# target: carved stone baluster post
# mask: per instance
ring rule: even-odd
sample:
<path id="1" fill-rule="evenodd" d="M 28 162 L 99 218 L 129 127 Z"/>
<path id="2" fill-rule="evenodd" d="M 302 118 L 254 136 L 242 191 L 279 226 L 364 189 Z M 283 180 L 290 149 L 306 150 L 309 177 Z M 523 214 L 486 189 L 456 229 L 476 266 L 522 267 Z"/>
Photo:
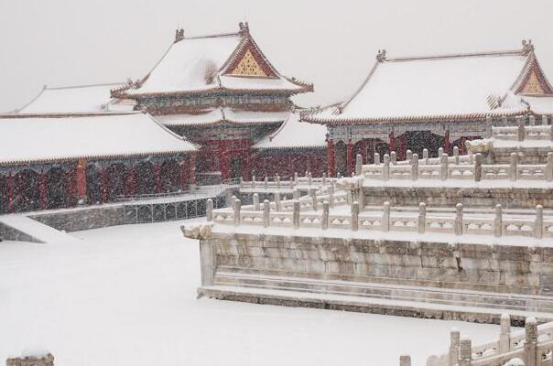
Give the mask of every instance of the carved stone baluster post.
<path id="1" fill-rule="evenodd" d="M 376 165 L 380 164 L 380 157 L 379 153 L 374 153 L 374 164 Z"/>
<path id="2" fill-rule="evenodd" d="M 448 179 L 448 155 L 444 153 L 440 157 L 440 176 L 442 181 L 444 181 Z"/>
<path id="3" fill-rule="evenodd" d="M 481 154 L 482 153 L 477 153 L 476 155 L 475 153 L 474 172 L 474 181 L 476 182 L 480 182 L 482 178 L 482 164 L 483 158 Z"/>
<path id="4" fill-rule="evenodd" d="M 402 366 L 411 366 L 411 356 L 407 354 L 401 354 L 399 360 L 399 365 Z"/>
<path id="5" fill-rule="evenodd" d="M 351 230 L 354 231 L 358 231 L 359 223 L 359 203 L 355 201 L 355 202 L 352 203 L 351 210 Z"/>
<path id="6" fill-rule="evenodd" d="M 382 225 L 382 229 L 384 232 L 388 232 L 390 228 L 390 204 L 389 202 L 385 202 L 383 206 Z"/>
<path id="7" fill-rule="evenodd" d="M 382 170 L 382 178 L 384 181 L 388 181 L 390 176 L 390 158 L 388 154 L 385 154 L 384 156 L 384 160 Z"/>
<path id="8" fill-rule="evenodd" d="M 427 166 L 429 157 L 429 152 L 427 148 L 426 148 L 424 149 L 423 150 L 423 159 L 425 160 L 424 162 Z"/>
<path id="9" fill-rule="evenodd" d="M 418 223 L 418 233 L 422 234 L 425 233 L 426 229 L 426 205 L 423 201 L 419 204 Z"/>
<path id="10" fill-rule="evenodd" d="M 254 209 L 255 211 L 259 211 L 260 209 L 259 195 L 258 193 L 254 193 L 253 197 L 253 201 Z"/>
<path id="11" fill-rule="evenodd" d="M 543 236 L 543 209 L 542 205 L 537 205 L 536 208 L 536 215 L 534 225 L 534 237 L 537 239 L 541 239 Z"/>
<path id="12" fill-rule="evenodd" d="M 277 190 L 280 190 L 281 186 L 280 177 L 279 175 L 276 175 L 275 179 L 276 183 L 276 186 Z"/>
<path id="13" fill-rule="evenodd" d="M 453 155 L 455 159 L 455 164 L 458 165 L 460 164 L 460 157 L 459 150 L 458 146 L 454 146 L 453 151 Z"/>
<path id="14" fill-rule="evenodd" d="M 293 199 L 295 200 L 299 200 L 300 198 L 300 190 L 296 188 L 293 191 Z"/>
<path id="15" fill-rule="evenodd" d="M 208 223 L 213 221 L 213 201 L 212 199 L 208 199 L 206 203 L 206 213 Z"/>
<path id="16" fill-rule="evenodd" d="M 460 338 L 460 343 L 459 358 L 458 365 L 463 366 L 471 366 L 472 356 L 472 344 L 471 340 L 468 336 L 464 336 Z"/>
<path id="17" fill-rule="evenodd" d="M 547 126 L 548 124 L 548 116 L 546 115 L 542 115 L 542 124 L 543 126 Z"/>
<path id="18" fill-rule="evenodd" d="M 456 366 L 458 362 L 459 358 L 460 336 L 460 331 L 456 328 L 452 328 L 450 334 L 450 339 L 449 354 L 448 352 L 449 358 L 449 366 Z"/>
<path id="19" fill-rule="evenodd" d="M 276 211 L 279 212 L 281 211 L 281 199 L 280 194 L 279 192 L 275 192 L 274 195 L 274 199 L 276 206 Z"/>
<path id="20" fill-rule="evenodd" d="M 363 177 L 360 177 L 357 182 L 358 189 L 357 190 L 357 199 L 361 212 L 365 207 L 365 197 L 363 187 Z"/>
<path id="21" fill-rule="evenodd" d="M 499 338 L 499 349 L 498 354 L 502 354 L 510 352 L 510 343 L 511 323 L 509 314 L 503 312 L 500 319 L 500 324 L 501 330 Z"/>
<path id="22" fill-rule="evenodd" d="M 325 186 L 326 186 L 327 179 L 326 175 L 327 176 L 325 172 L 323 172 L 322 177 L 322 185 Z"/>
<path id="23" fill-rule="evenodd" d="M 292 178 L 290 178 L 289 187 L 290 190 L 294 190 L 294 182 Z"/>
<path id="24" fill-rule="evenodd" d="M 518 177 L 518 157 L 517 153 L 513 152 L 510 155 L 510 156 L 509 177 L 510 181 L 517 181 Z"/>
<path id="25" fill-rule="evenodd" d="M 398 164 L 397 163 L 397 155 L 395 151 L 393 151 L 390 153 L 391 163 L 394 165 Z"/>
<path id="26" fill-rule="evenodd" d="M 456 212 L 455 221 L 454 225 L 455 235 L 462 235 L 464 231 L 463 214 L 463 207 L 464 207 L 462 203 L 458 203 L 456 206 Z"/>
<path id="27" fill-rule="evenodd" d="M 499 203 L 498 203 L 495 208 L 495 215 L 493 227 L 494 232 L 494 236 L 498 238 L 502 237 L 503 231 L 502 207 Z"/>
<path id="28" fill-rule="evenodd" d="M 296 172 L 294 172 L 294 184 L 297 185 L 298 185 L 298 173 Z"/>
<path id="29" fill-rule="evenodd" d="M 235 226 L 239 226 L 241 222 L 241 202 L 239 199 L 235 199 L 233 207 L 234 223 Z"/>
<path id="30" fill-rule="evenodd" d="M 268 199 L 264 200 L 263 211 L 263 227 L 265 228 L 269 227 L 270 221 L 270 203 Z"/>
<path id="31" fill-rule="evenodd" d="M 549 152 L 547 156 L 547 160 L 545 176 L 547 182 L 552 182 L 553 180 L 553 153 L 551 152 Z"/>
<path id="32" fill-rule="evenodd" d="M 527 317 L 525 325 L 525 333 L 524 356 L 523 361 L 526 366 L 536 366 L 540 365 L 542 361 L 538 358 L 539 356 L 537 352 L 538 335 L 537 320 L 533 317 Z"/>
<path id="33" fill-rule="evenodd" d="M 252 183 L 251 185 L 253 189 L 256 187 L 256 177 L 254 174 L 252 177 Z"/>
<path id="34" fill-rule="evenodd" d="M 334 186 L 334 182 L 331 182 L 331 184 L 329 188 L 328 201 L 330 205 L 330 208 L 334 208 L 334 190 L 335 190 Z"/>
<path id="35" fill-rule="evenodd" d="M 438 148 L 438 151 L 437 156 L 439 159 L 443 156 L 444 152 L 444 148 L 443 147 L 439 147 L 441 148 Z"/>
<path id="36" fill-rule="evenodd" d="M 329 225 L 329 202 L 325 201 L 324 200 L 323 207 L 323 211 L 321 225 L 323 230 L 324 230 L 328 229 Z"/>
<path id="37" fill-rule="evenodd" d="M 293 225 L 294 229 L 298 229 L 300 226 L 300 203 L 298 200 L 294 200 L 293 205 Z"/>
<path id="38" fill-rule="evenodd" d="M 312 173 L 310 172 L 308 172 L 308 186 L 311 187 L 312 185 Z"/>
<path id="39" fill-rule="evenodd" d="M 517 140 L 520 141 L 524 141 L 525 139 L 525 122 L 523 118 L 518 118 L 517 123 L 518 123 L 517 128 Z"/>
<path id="40" fill-rule="evenodd" d="M 267 190 L 268 190 L 268 186 L 269 186 L 268 182 L 268 178 L 267 175 L 264 179 L 264 189 Z"/>
<path id="41" fill-rule="evenodd" d="M 363 164 L 362 156 L 361 154 L 357 154 L 356 156 L 355 171 L 355 175 L 358 176 L 362 174 L 362 170 Z"/>
<path id="42" fill-rule="evenodd" d="M 419 170 L 419 158 L 417 153 L 412 155 L 411 166 L 411 179 L 412 181 L 416 181 L 418 180 Z"/>
<path id="43" fill-rule="evenodd" d="M 407 161 L 411 161 L 413 156 L 413 152 L 411 150 L 407 150 L 406 153 L 406 159 Z"/>
<path id="44" fill-rule="evenodd" d="M 312 207 L 314 211 L 317 211 L 318 209 L 318 203 L 317 199 L 316 190 L 314 189 L 310 189 L 309 191 L 311 199 L 312 199 Z"/>

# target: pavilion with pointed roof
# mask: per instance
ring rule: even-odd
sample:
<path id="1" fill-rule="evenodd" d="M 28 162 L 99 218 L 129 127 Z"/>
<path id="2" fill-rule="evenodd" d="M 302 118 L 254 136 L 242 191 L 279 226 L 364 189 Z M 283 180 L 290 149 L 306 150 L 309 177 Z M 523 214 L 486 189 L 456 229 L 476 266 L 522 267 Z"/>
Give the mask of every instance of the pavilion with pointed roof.
<path id="1" fill-rule="evenodd" d="M 248 23 L 240 23 L 238 32 L 195 37 L 187 37 L 182 29 L 177 31 L 174 42 L 159 61 L 146 76 L 137 82 L 112 91 L 112 97 L 136 100 L 137 109 L 145 110 L 157 117 L 159 121 L 175 132 L 186 137 L 200 146 L 198 157 L 197 172 L 201 180 L 202 175 L 220 174 L 222 180 L 240 177 L 249 178 L 251 174 L 251 147 L 259 140 L 277 129 L 287 118 L 294 106 L 290 97 L 296 94 L 313 91 L 313 85 L 280 74 L 263 53 L 250 33 Z"/>
<path id="2" fill-rule="evenodd" d="M 513 123 L 519 117 L 533 115 L 541 122 L 552 124 L 552 86 L 546 77 L 538 61 L 531 41 L 523 41 L 523 47 L 517 50 L 413 57 L 389 58 L 384 50 L 378 52 L 375 63 L 366 79 L 356 92 L 344 102 L 305 116 L 304 121 L 326 124 L 329 130 L 328 147 L 329 174 L 334 175 L 337 171 L 349 175 L 354 169 L 355 154 L 361 154 L 365 162 L 371 163 L 375 153 L 397 152 L 399 159 L 403 159 L 408 149 L 420 155 L 425 147 L 434 155 L 441 145 L 447 153 L 456 145 L 464 152 L 465 140 L 485 136 L 486 120 L 500 124 Z"/>

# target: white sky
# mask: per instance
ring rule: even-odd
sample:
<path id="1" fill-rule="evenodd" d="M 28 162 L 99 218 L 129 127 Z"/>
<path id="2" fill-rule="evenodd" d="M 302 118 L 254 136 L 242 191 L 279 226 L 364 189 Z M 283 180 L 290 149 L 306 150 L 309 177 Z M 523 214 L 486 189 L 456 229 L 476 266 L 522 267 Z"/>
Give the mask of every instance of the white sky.
<path id="1" fill-rule="evenodd" d="M 21 107 L 36 95 L 44 85 L 60 86 L 124 81 L 129 77 L 136 79 L 145 75 L 161 56 L 173 40 L 175 29 L 179 26 L 185 28 L 185 36 L 237 31 L 239 21 L 248 21 L 251 32 L 264 52 L 281 73 L 315 83 L 316 93 L 295 99 L 301 105 L 326 104 L 344 99 L 354 92 L 367 75 L 379 48 L 385 48 L 390 57 L 402 55 L 477 51 L 520 48 L 522 39 L 532 39 L 543 68 L 552 81 L 553 0 L 384 0 L 366 1 L 344 0 L 230 0 L 128 1 L 0 0 L 0 112 Z"/>

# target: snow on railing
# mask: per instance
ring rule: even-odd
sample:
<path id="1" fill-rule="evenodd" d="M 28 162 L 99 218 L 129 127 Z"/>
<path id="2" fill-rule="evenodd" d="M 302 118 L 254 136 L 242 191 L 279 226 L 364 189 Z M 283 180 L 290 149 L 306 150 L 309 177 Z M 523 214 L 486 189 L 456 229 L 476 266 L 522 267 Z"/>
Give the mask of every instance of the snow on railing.
<path id="1" fill-rule="evenodd" d="M 417 181 L 421 179 L 436 179 L 444 181 L 451 179 L 471 180 L 477 182 L 485 180 L 507 180 L 511 181 L 528 180 L 536 180 L 552 182 L 553 157 L 552 152 L 547 153 L 547 164 L 518 164 L 518 156 L 515 152 L 510 155 L 510 164 L 483 164 L 483 156 L 479 153 L 462 157 L 458 155 L 451 157 L 444 153 L 437 159 L 432 160 L 428 158 L 420 159 L 417 154 L 411 154 L 411 160 L 401 164 L 393 164 L 389 155 L 385 153 L 383 163 L 357 167 L 357 174 L 361 173 L 365 179 L 370 179 L 386 181 L 393 180 L 408 180 Z"/>
<path id="2" fill-rule="evenodd" d="M 472 346 L 471 339 L 466 336 L 460 336 L 460 332 L 455 328 L 450 332 L 450 345 L 448 353 L 439 356 L 433 355 L 427 359 L 427 366 L 437 366 L 444 365 L 453 366 L 457 365 L 466 366 L 484 366 L 523 365 L 531 366 L 552 365 L 553 327 L 553 322 L 537 325 L 536 319 L 532 317 L 527 318 L 524 331 L 511 332 L 509 314 L 502 314 L 500 321 L 500 333 L 497 340 L 477 346 Z M 410 357 L 404 354 L 400 359 L 400 365 L 410 365 Z"/>
<path id="3" fill-rule="evenodd" d="M 492 137 L 496 139 L 503 140 L 521 141 L 528 140 L 547 140 L 552 141 L 553 137 L 553 126 L 525 126 L 523 120 L 519 120 L 518 126 L 512 126 L 492 127 Z"/>
<path id="4" fill-rule="evenodd" d="M 256 181 L 256 177 L 254 176 L 251 181 L 240 180 L 240 189 L 258 189 L 266 191 L 275 190 L 293 190 L 298 187 L 326 186 L 337 180 L 334 178 L 327 178 L 325 172 L 322 177 L 317 178 L 313 177 L 311 172 L 306 172 L 306 176 L 300 177 L 296 172 L 294 175 L 294 179 L 287 181 L 282 181 L 279 175 L 276 176 L 270 181 L 269 177 L 265 177 L 264 181 Z"/>
<path id="5" fill-rule="evenodd" d="M 544 219 L 542 206 L 537 206 L 534 215 L 503 216 L 502 205 L 497 205 L 494 214 L 480 213 L 464 214 L 464 206 L 460 203 L 456 205 L 455 213 L 427 213 L 426 203 L 420 203 L 418 213 L 391 212 L 391 205 L 387 201 L 380 212 L 360 212 L 359 202 L 352 202 L 350 214 L 332 214 L 329 209 L 338 205 L 346 205 L 349 199 L 346 193 L 332 194 L 333 200 L 328 200 L 329 196 L 305 196 L 300 200 L 276 201 L 271 203 L 266 199 L 262 205 L 256 199 L 254 205 L 241 206 L 240 200 L 234 198 L 232 208 L 213 211 L 213 204 L 208 203 L 208 220 L 218 224 L 249 225 L 268 227 L 285 227 L 304 228 L 315 227 L 323 229 L 334 228 L 356 231 L 361 230 L 428 233 L 442 233 L 458 235 L 487 235 L 499 238 L 505 236 L 522 236 L 538 238 L 552 237 L 553 229 L 552 218 Z"/>

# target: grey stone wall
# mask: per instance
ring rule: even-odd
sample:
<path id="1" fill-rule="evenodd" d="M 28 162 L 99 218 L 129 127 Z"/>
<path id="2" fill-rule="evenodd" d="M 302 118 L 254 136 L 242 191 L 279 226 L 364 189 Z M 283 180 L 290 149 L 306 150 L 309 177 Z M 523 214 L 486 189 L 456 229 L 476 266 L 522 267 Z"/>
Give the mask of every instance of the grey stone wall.
<path id="1" fill-rule="evenodd" d="M 41 243 L 43 242 L 31 236 L 12 227 L 0 222 L 0 239 L 7 241 L 21 241 L 28 242 Z"/>

